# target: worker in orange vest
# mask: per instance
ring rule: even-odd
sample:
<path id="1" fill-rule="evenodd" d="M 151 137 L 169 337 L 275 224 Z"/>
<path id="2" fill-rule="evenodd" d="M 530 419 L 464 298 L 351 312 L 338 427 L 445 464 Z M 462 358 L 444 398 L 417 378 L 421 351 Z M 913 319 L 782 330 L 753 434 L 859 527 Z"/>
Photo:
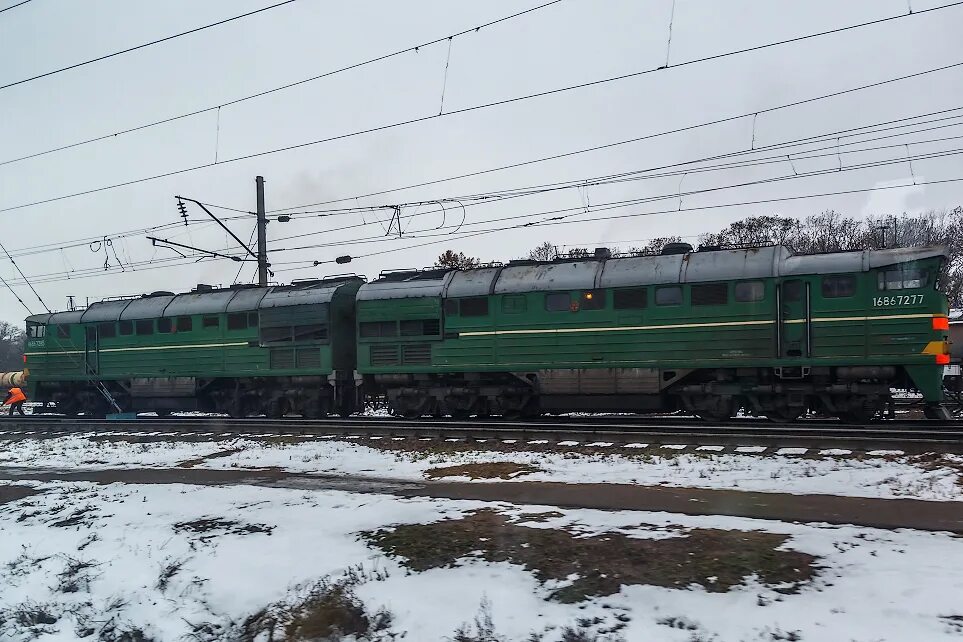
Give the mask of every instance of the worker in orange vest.
<path id="1" fill-rule="evenodd" d="M 4 405 L 10 405 L 9 416 L 13 416 L 15 409 L 22 416 L 26 415 L 22 407 L 27 398 L 21 387 L 13 387 L 9 389 L 8 394 L 4 402 Z"/>

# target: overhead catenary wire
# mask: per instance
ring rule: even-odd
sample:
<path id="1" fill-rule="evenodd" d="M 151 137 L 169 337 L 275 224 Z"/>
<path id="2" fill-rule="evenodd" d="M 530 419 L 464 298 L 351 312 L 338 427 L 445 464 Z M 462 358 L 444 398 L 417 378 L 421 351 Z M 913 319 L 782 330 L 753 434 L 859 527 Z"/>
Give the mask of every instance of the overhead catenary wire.
<path id="1" fill-rule="evenodd" d="M 489 174 L 613 148 L 620 146 L 736 121 L 761 113 L 769 113 L 840 96 L 955 68 L 963 67 L 963 61 L 875 82 L 749 112 L 729 116 L 613 142 L 499 166 L 462 174 L 360 194 L 356 194 L 335 199 L 268 210 L 268 213 L 278 213 L 292 210 L 325 205 L 371 197 Z"/>
<path id="2" fill-rule="evenodd" d="M 22 0 L 15 4 L 0 9 L 0 13 L 2 13 L 10 10 L 24 5 L 32 1 L 30 0 Z"/>
<path id="3" fill-rule="evenodd" d="M 10 164 L 110 139 L 217 110 L 219 119 L 220 109 L 269 95 L 399 56 L 441 43 L 470 34 L 477 33 L 483 29 L 524 16 L 562 2 L 564 0 L 552 0 L 542 4 L 517 12 L 444 36 L 410 46 L 296 81 L 199 109 L 120 130 L 42 151 L 0 161 L 0 165 Z"/>
<path id="4" fill-rule="evenodd" d="M 641 170 L 610 176 L 614 179 L 610 181 L 603 180 L 611 177 L 600 177 L 539 186 L 530 191 L 512 192 L 497 200 L 482 200 L 462 205 L 462 208 L 499 202 L 507 198 L 540 194 L 557 189 L 570 189 L 585 185 L 600 185 L 629 180 L 644 180 L 676 176 L 686 173 L 696 173 L 706 171 L 719 171 L 782 162 L 783 154 L 736 163 L 666 172 L 655 174 L 649 172 L 676 167 L 681 167 L 729 156 L 724 154 Z M 276 238 L 275 242 L 355 228 L 364 227 L 368 223 L 361 223 L 326 229 L 320 232 L 308 232 Z M 837 155 L 836 151 L 830 154 L 813 154 L 814 151 L 837 149 L 835 144 L 830 147 L 818 148 L 798 155 L 798 159 L 803 160 Z M 850 154 L 886 149 L 902 148 L 901 144 L 846 151 Z M 959 139 L 959 135 L 917 142 L 921 144 Z M 440 210 L 429 210 L 411 214 L 404 217 L 409 219 L 430 214 Z M 431 199 L 406 205 L 419 205 L 427 203 L 437 203 L 444 199 Z M 878 139 L 871 139 L 847 144 L 857 144 L 874 141 Z M 462 196 L 449 200 L 470 199 L 470 196 Z M 794 170 L 794 176 L 805 176 L 808 174 L 800 174 Z M 892 135 L 878 137 L 881 139 L 896 136 Z M 961 126 L 963 123 L 957 123 L 949 126 Z M 764 150 L 758 149 L 752 153 L 757 153 Z M 504 191 L 491 194 L 506 194 Z M 776 147 L 783 147 L 782 142 Z"/>
<path id="5" fill-rule="evenodd" d="M 297 0 L 283 0 L 283 1 L 269 6 L 198 27 L 107 54 L 52 70 L 26 78 L 0 85 L 0 91 L 40 79 L 48 77 L 84 66 L 159 44 L 225 24 L 293 3 Z"/>
<path id="6" fill-rule="evenodd" d="M 603 216 L 596 215 L 600 211 L 618 209 L 647 202 L 677 197 L 676 193 L 609 203 L 601 203 L 590 210 L 593 222 L 679 212 L 693 212 L 740 206 L 756 205 L 853 194 L 913 187 L 912 183 L 908 184 L 814 193 L 698 206 Z M 434 237 L 434 240 L 356 255 L 355 260 L 437 244 L 454 242 L 471 237 L 524 228 L 584 223 L 584 220 L 572 220 L 570 218 L 584 214 L 582 206 L 529 214 L 505 217 L 477 223 L 486 224 L 538 217 L 545 217 L 550 214 L 572 212 L 564 216 L 554 216 L 524 223 L 517 223 L 455 235 L 449 234 L 425 235 L 406 237 L 399 241 L 421 240 Z M 335 259 L 317 261 L 303 261 L 275 262 L 275 265 L 287 265 L 308 264 L 298 268 L 278 268 L 276 273 L 336 262 Z M 771 182 L 771 178 L 760 181 L 691 191 L 687 195 L 717 191 Z M 156 263 L 170 263 L 187 264 L 200 260 L 195 257 L 172 257 L 152 261 Z M 58 282 L 63 280 L 61 272 L 30 277 L 39 283 Z M 332 245 L 346 245 L 350 242 L 343 241 L 338 243 L 313 245 L 303 248 L 281 248 L 271 251 L 277 252 L 317 248 Z M 953 183 L 963 181 L 962 177 L 916 183 L 921 186 Z M 87 274 L 71 274 L 70 279 L 103 276 L 104 272 L 92 267 Z M 139 267 L 150 262 L 135 263 Z M 203 260 L 222 260 L 215 257 Z M 898 162 L 906 162 L 901 157 Z M 783 177 L 788 180 L 796 177 Z"/>
<path id="7" fill-rule="evenodd" d="M 45 303 L 28 278 L 24 275 L 19 266 L 3 245 L 4 244 L 0 243 L 0 250 L 2 250 L 20 275 L 26 285 L 29 287 L 43 307 L 45 308 L 47 312 L 50 312 L 50 308 Z"/>
<path id="8" fill-rule="evenodd" d="M 553 215 L 564 215 L 553 217 L 559 220 L 583 213 L 588 214 L 610 209 L 616 209 L 656 201 L 674 199 L 727 190 L 840 173 L 839 169 L 831 168 L 800 174 L 795 174 L 687 191 L 687 192 L 674 191 L 657 195 L 626 199 L 618 201 L 598 203 L 587 208 L 583 205 L 545 210 L 535 213 L 514 215 L 460 224 L 456 227 L 472 227 L 491 223 Z M 354 240 L 340 240 L 335 242 L 298 247 L 276 248 L 272 251 L 276 253 L 330 246 L 344 246 L 359 243 L 369 243 L 396 240 L 381 236 L 372 236 Z M 907 161 L 904 156 L 852 166 L 844 167 L 842 171 L 847 172 L 886 166 L 898 165 Z M 914 157 L 915 160 L 963 154 L 963 147 L 955 150 L 946 151 Z M 423 234 L 419 236 L 409 235 L 409 239 L 430 236 Z M 433 235 L 450 237 L 451 233 Z M 299 237 L 314 234 L 309 232 Z"/>
<path id="9" fill-rule="evenodd" d="M 667 68 L 654 68 L 557 88 L 549 90 L 471 106 L 438 114 L 434 114 L 405 120 L 278 148 L 257 152 L 220 161 L 219 165 L 227 164 L 294 150 L 362 135 L 389 130 L 435 119 L 446 118 L 479 110 L 492 108 L 522 101 L 556 95 L 566 92 L 639 77 L 667 69 L 674 69 L 765 49 L 888 22 L 893 20 L 908 19 L 912 16 L 901 14 L 875 20 L 717 54 L 674 64 Z M 8 212 L 109 190 L 201 170 L 215 166 L 212 161 L 163 173 L 40 200 L 0 208 L 0 212 Z M 918 16 L 935 11 L 948 9 L 963 5 L 963 0 L 917 12 L 911 15 Z M 963 65 L 962 62 L 907 76 L 911 77 Z M 839 95 L 852 90 L 835 93 Z"/>
<path id="10" fill-rule="evenodd" d="M 583 179 L 500 190 L 486 193 L 441 198 L 403 204 L 408 206 L 432 203 L 444 207 L 443 202 L 458 202 L 464 220 L 466 205 L 460 200 L 500 198 L 497 200 L 483 200 L 468 203 L 467 207 L 492 203 L 508 198 L 541 194 L 558 189 L 578 188 L 583 185 L 603 185 L 636 180 L 655 179 L 689 173 L 702 173 L 776 164 L 790 155 L 782 154 L 759 157 L 743 161 L 654 173 L 658 170 L 689 166 L 711 160 L 736 157 L 750 153 L 755 154 L 772 149 L 783 149 L 821 139 L 833 139 L 833 146 L 807 149 L 803 152 L 793 152 L 798 160 L 819 158 L 827 155 L 814 153 L 822 150 L 837 149 L 835 139 L 849 135 L 863 136 L 881 131 L 889 131 L 963 118 L 963 114 L 917 122 L 909 122 L 933 115 L 963 110 L 963 106 L 954 110 L 943 110 L 836 131 L 773 144 L 754 150 L 742 150 L 655 167 Z M 26 256 L 84 246 L 91 242 L 100 243 L 103 238 L 122 239 L 179 226 L 180 222 L 170 223 L 70 241 L 65 240 L 11 251 L 14 257 Z M 962 126 L 963 121 L 927 128 L 903 131 L 840 144 L 845 147 L 944 128 Z M 354 224 L 317 232 L 311 232 L 279 237 L 276 242 L 357 228 L 365 225 Z M 901 143 L 848 150 L 842 153 L 853 154 L 899 147 L 905 149 L 905 145 Z M 372 206 L 363 208 L 343 208 L 331 211 L 337 213 L 351 213 L 381 209 L 389 206 Z M 923 140 L 913 140 L 914 145 L 957 140 L 959 135 Z M 255 216 L 245 210 L 207 203 L 211 207 L 218 207 Z M 205 219 L 188 221 L 192 225 L 210 226 L 210 222 Z M 404 218 L 428 215 L 439 210 L 430 210 L 409 215 Z M 245 217 L 225 217 L 226 221 Z M 895 123 L 904 123 L 900 125 L 880 128 Z M 381 235 L 370 238 L 376 241 Z"/>

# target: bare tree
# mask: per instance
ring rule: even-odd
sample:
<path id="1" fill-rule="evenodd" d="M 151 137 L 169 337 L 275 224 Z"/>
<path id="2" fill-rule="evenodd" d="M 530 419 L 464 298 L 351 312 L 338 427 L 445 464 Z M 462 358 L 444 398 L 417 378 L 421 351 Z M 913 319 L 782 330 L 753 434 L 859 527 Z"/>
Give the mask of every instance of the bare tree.
<path id="1" fill-rule="evenodd" d="M 529 253 L 528 258 L 532 260 L 549 261 L 555 259 L 558 254 L 556 246 L 547 240 L 531 250 Z"/>
<path id="2" fill-rule="evenodd" d="M 26 339 L 26 334 L 20 327 L 0 320 L 0 372 L 20 371 L 23 367 L 23 356 Z"/>
<path id="3" fill-rule="evenodd" d="M 456 252 L 450 249 L 445 251 L 435 260 L 435 267 L 439 267 L 457 269 L 467 269 L 475 267 L 481 263 L 479 259 L 474 257 L 470 257 L 461 252 Z"/>

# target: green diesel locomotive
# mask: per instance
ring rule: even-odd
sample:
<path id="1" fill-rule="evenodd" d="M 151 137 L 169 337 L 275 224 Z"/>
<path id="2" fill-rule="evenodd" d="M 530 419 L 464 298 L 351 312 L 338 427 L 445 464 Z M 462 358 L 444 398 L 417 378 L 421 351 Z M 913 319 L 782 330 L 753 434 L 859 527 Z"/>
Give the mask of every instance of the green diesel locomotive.
<path id="1" fill-rule="evenodd" d="M 104 413 L 109 396 L 123 409 L 167 411 L 192 409 L 225 412 L 234 416 L 299 414 L 310 417 L 360 411 L 366 399 L 385 398 L 393 412 L 404 416 L 521 416 L 578 411 L 652 412 L 682 409 L 711 420 L 731 417 L 739 408 L 780 421 L 792 420 L 811 408 L 855 422 L 868 420 L 885 408 L 894 387 L 920 390 L 930 417 L 942 417 L 942 366 L 949 361 L 947 301 L 936 285 L 947 250 L 931 247 L 798 255 L 781 246 L 693 251 L 683 243 L 655 256 L 611 257 L 605 249 L 588 258 L 514 262 L 466 270 L 437 269 L 386 273 L 373 282 L 345 277 L 266 288 L 243 287 L 100 302 L 84 310 L 29 317 L 27 363 L 33 398 L 54 403 L 61 412 Z"/>

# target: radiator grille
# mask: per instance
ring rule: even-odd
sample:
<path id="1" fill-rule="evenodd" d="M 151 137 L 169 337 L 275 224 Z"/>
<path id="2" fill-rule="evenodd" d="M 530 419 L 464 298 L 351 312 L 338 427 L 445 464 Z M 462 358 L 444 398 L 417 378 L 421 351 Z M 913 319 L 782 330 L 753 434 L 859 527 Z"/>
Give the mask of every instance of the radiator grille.
<path id="1" fill-rule="evenodd" d="M 270 367 L 273 369 L 290 369 L 295 367 L 295 351 L 292 349 L 272 349 L 270 357 Z"/>
<path id="2" fill-rule="evenodd" d="M 370 357 L 371 365 L 377 366 L 399 365 L 398 350 L 398 344 L 378 344 L 370 346 Z"/>
<path id="3" fill-rule="evenodd" d="M 426 365 L 431 363 L 431 348 L 430 344 L 411 344 L 403 346 L 402 361 L 405 365 Z"/>
<path id="4" fill-rule="evenodd" d="M 320 349 L 315 347 L 316 348 L 302 348 L 297 350 L 297 368 L 320 368 L 321 364 L 321 356 Z"/>

